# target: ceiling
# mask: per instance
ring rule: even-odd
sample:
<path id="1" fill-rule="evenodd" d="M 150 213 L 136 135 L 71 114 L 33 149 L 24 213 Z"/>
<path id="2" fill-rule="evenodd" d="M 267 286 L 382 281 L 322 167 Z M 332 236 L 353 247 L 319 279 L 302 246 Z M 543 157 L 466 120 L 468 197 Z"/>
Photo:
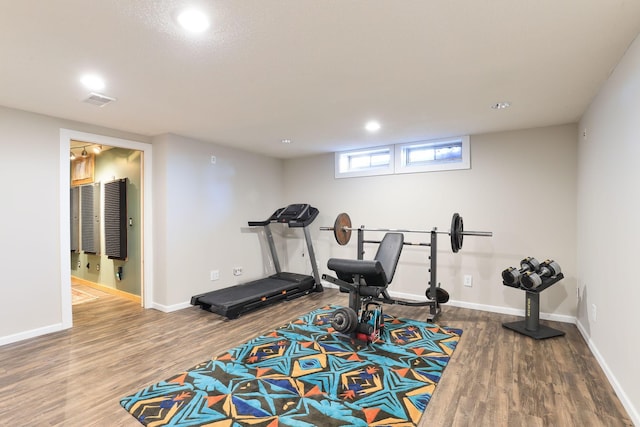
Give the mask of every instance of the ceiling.
<path id="1" fill-rule="evenodd" d="M 219 1 L 175 0 L 0 0 L 0 105 L 151 136 L 170 133 L 283 158 L 352 148 L 576 122 L 640 30 L 640 0 L 301 0 L 225 0 Z M 209 16 L 210 30 L 200 34 L 189 34 L 177 25 L 175 17 L 181 8 L 194 4 Z M 100 74 L 107 83 L 100 93 L 118 99 L 101 108 L 82 101 L 91 93 L 80 82 L 80 76 L 88 72 Z M 372 134 L 363 129 L 366 121 L 373 119 L 379 120 L 382 129 Z M 492 104 L 508 100 L 512 107 L 501 110 L 491 109 Z"/>

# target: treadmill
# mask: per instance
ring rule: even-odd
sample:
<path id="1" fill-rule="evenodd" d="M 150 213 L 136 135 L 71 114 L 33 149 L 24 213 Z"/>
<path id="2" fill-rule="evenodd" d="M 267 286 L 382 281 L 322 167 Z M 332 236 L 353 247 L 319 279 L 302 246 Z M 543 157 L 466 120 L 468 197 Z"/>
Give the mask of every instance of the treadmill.
<path id="1" fill-rule="evenodd" d="M 323 290 L 308 227 L 316 218 L 319 210 L 307 204 L 293 204 L 277 210 L 267 219 L 263 221 L 249 221 L 248 225 L 254 227 L 263 227 L 274 264 L 276 273 L 268 277 L 209 292 L 193 296 L 191 300 L 191 305 L 198 305 L 203 309 L 233 319 L 249 311 L 283 300 L 289 300 L 306 295 L 312 292 L 322 292 Z M 271 223 L 283 223 L 292 228 L 303 228 L 309 258 L 313 272 L 313 276 L 281 271 L 278 257 L 271 230 Z"/>

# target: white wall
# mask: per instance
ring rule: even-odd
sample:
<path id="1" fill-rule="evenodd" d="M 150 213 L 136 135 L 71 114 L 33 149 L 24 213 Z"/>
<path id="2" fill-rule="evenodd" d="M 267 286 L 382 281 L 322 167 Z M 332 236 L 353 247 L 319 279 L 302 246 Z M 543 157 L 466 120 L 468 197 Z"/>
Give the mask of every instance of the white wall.
<path id="1" fill-rule="evenodd" d="M 156 245 L 154 278 L 156 306 L 165 311 L 187 306 L 191 296 L 265 276 L 274 272 L 269 262 L 269 255 L 261 229 L 248 228 L 248 220 L 264 220 L 283 204 L 282 189 L 282 161 L 255 154 L 169 134 L 154 138 L 154 222 Z M 219 281 L 210 281 L 210 270 L 219 270 Z M 243 267 L 243 276 L 232 276 L 233 267 Z M 216 156 L 216 164 L 211 164 L 211 156 Z"/>
<path id="2" fill-rule="evenodd" d="M 502 286 L 501 271 L 507 267 L 516 265 L 526 256 L 555 259 L 561 264 L 566 278 L 541 294 L 541 310 L 568 321 L 575 316 L 576 298 L 575 210 L 576 198 L 576 125 L 567 125 L 545 128 L 471 136 L 472 169 L 468 170 L 340 179 L 334 179 L 334 156 L 329 154 L 285 161 L 285 194 L 288 200 L 303 201 L 318 207 L 321 213 L 313 228 L 321 271 L 327 273 L 326 262 L 329 257 L 355 257 L 355 235 L 347 247 L 338 246 L 331 233 L 317 230 L 322 225 L 331 226 L 338 212 L 348 212 L 355 227 L 362 225 L 373 228 L 404 228 L 428 230 L 435 226 L 442 230 L 449 230 L 452 213 L 457 212 L 463 215 L 466 230 L 493 231 L 494 238 L 465 237 L 462 250 L 457 254 L 451 253 L 449 236 L 441 235 L 439 239 L 438 280 L 458 304 L 524 313 L 524 291 Z M 427 264 L 428 248 L 405 247 L 390 290 L 424 298 L 428 277 Z M 407 235 L 406 240 L 428 242 L 428 234 Z M 464 274 L 473 274 L 473 288 L 463 287 Z M 372 257 L 376 248 L 370 246 L 367 257 Z"/>
<path id="3" fill-rule="evenodd" d="M 144 137 L 89 125 L 7 108 L 0 106 L 0 179 L 3 184 L 0 190 L 2 211 L 0 225 L 0 270 L 2 274 L 0 281 L 0 343 L 7 342 L 60 329 L 62 323 L 60 269 L 61 262 L 60 239 L 70 237 L 60 235 L 60 195 L 59 191 L 60 163 L 60 128 L 71 128 L 80 131 L 144 141 Z"/>
<path id="4" fill-rule="evenodd" d="M 640 229 L 637 225 L 640 214 L 640 169 L 637 162 L 640 157 L 640 37 L 631 46 L 580 122 L 577 226 L 580 297 L 578 307 L 578 323 L 604 368 L 635 423 L 640 426 L 640 371 L 636 368 L 640 350 L 640 316 L 638 308 L 640 293 L 637 270 Z M 586 138 L 581 134 L 586 129 Z"/>
<path id="5" fill-rule="evenodd" d="M 153 306 L 167 311 L 187 306 L 192 295 L 260 277 L 273 272 L 262 231 L 247 227 L 248 220 L 263 220 L 284 203 L 282 195 L 282 161 L 264 156 L 171 135 L 164 135 L 153 139 L 123 132 L 7 108 L 0 107 L 0 166 L 2 213 L 0 224 L 0 268 L 3 272 L 0 282 L 0 345 L 58 330 L 63 329 L 60 240 L 70 238 L 60 233 L 60 128 L 143 142 L 153 142 L 154 154 L 153 169 L 154 223 L 154 260 Z M 220 281 L 214 282 L 208 280 L 212 269 L 220 269 Z M 244 267 L 244 275 L 237 277 L 232 276 L 232 269 L 237 266 Z M 217 164 L 211 165 L 211 155 L 217 156 Z"/>

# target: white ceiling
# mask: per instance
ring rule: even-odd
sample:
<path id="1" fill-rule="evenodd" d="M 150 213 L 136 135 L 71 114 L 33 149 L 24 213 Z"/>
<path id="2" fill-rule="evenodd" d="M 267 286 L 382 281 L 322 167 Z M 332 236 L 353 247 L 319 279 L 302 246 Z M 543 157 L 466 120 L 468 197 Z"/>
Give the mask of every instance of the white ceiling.
<path id="1" fill-rule="evenodd" d="M 357 147 L 576 122 L 640 30 L 640 0 L 225 0 L 219 1 L 163 0 L 0 0 L 0 105 L 152 136 L 168 132 L 284 158 Z M 210 16 L 210 31 L 196 36 L 184 33 L 173 18 L 183 6 L 196 4 Z M 79 83 L 80 76 L 87 72 L 99 73 L 107 81 L 103 93 L 118 100 L 101 108 L 82 102 L 90 92 Z M 379 119 L 383 128 L 373 136 L 362 128 L 368 119 Z M 504 111 L 489 108 L 497 101 L 511 101 L 512 107 Z M 293 140 L 289 146 L 280 142 L 285 138 Z"/>

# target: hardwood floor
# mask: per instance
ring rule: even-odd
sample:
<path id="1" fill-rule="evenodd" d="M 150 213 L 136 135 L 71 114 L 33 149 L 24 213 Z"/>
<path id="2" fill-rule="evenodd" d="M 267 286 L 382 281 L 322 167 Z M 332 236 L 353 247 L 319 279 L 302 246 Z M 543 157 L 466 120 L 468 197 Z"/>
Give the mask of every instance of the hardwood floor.
<path id="1" fill-rule="evenodd" d="M 148 385 L 176 374 L 318 307 L 330 303 L 347 305 L 346 295 L 332 289 L 251 313 L 232 321 L 194 307 L 168 314 L 153 310 L 145 310 L 131 301 L 88 288 L 86 292 L 99 293 L 99 299 L 73 306 L 74 328 L 68 330 L 0 347 L 0 426 L 141 426 L 119 404 L 119 399 Z M 567 336 L 537 341 L 501 327 L 503 322 L 519 320 L 515 317 L 453 307 L 445 305 L 437 323 L 463 329 L 462 338 L 421 420 L 420 426 L 628 426 L 632 423 L 596 361 L 574 325 L 549 322 L 550 326 L 565 331 Z M 426 321 L 425 308 L 385 306 L 385 313 Z"/>

